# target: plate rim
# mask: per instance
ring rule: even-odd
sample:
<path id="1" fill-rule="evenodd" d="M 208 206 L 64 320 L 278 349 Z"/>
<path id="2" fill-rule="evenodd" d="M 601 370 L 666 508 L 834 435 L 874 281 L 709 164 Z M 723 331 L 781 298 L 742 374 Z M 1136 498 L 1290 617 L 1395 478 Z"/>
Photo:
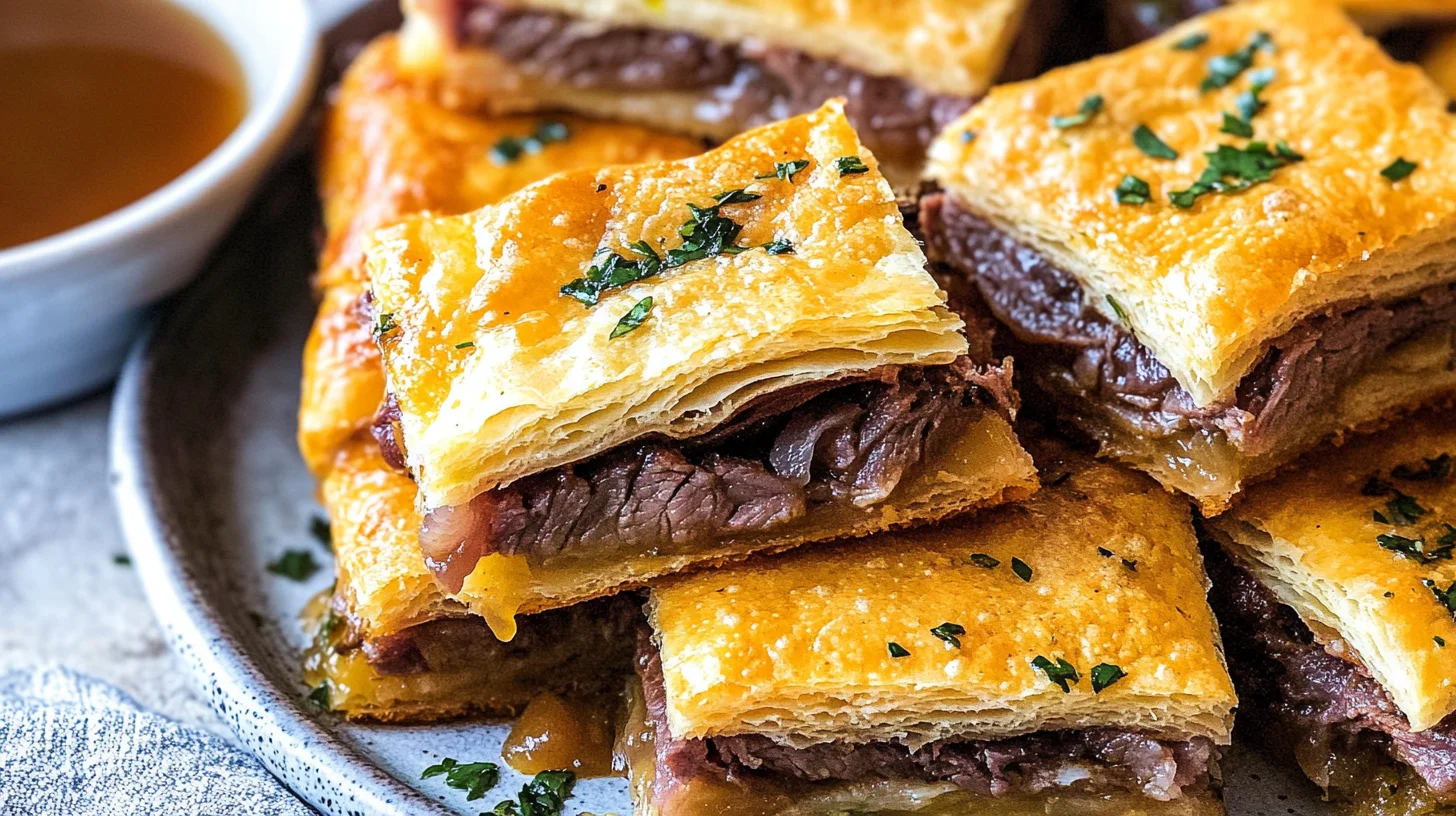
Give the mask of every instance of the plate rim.
<path id="1" fill-rule="evenodd" d="M 123 534 L 150 606 L 172 650 L 184 663 L 193 686 L 238 738 L 240 744 L 298 797 L 325 814 L 452 814 L 428 796 L 385 771 L 320 723 L 296 693 L 277 687 L 225 622 L 216 598 L 205 590 L 188 567 L 190 544 L 164 490 L 160 487 L 155 453 L 158 417 L 149 409 L 173 339 L 194 323 L 233 275 L 209 273 L 205 268 L 203 279 L 181 297 L 172 309 L 148 328 L 128 355 L 113 398 L 108 425 L 108 464 L 110 491 Z M 298 778 L 301 771 L 315 774 L 333 790 L 320 790 Z M 278 182 L 272 174 L 263 188 Z"/>

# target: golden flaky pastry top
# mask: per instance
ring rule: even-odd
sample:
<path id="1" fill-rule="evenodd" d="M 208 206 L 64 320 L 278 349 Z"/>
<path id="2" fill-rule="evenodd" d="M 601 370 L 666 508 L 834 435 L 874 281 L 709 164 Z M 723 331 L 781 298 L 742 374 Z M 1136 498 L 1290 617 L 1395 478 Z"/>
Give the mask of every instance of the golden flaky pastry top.
<path id="1" fill-rule="evenodd" d="M 1456 526 L 1456 416 L 1448 412 L 1424 416 L 1305 459 L 1297 470 L 1273 482 L 1252 488 L 1232 511 L 1209 521 L 1215 535 L 1237 559 L 1305 620 L 1321 640 L 1342 645 L 1382 685 L 1416 730 L 1430 728 L 1456 709 L 1456 618 L 1431 587 L 1444 591 L 1456 585 L 1456 562 L 1450 558 Z M 1382 535 L 1421 541 L 1426 557 L 1406 555 L 1389 546 L 1411 548 L 1394 539 L 1377 540 Z M 1411 497 L 1423 512 L 1412 522 L 1397 511 L 1406 503 L 1400 496 Z"/>
<path id="2" fill-rule="evenodd" d="M 1001 69 L 1023 20 L 1029 0 L 504 0 L 500 6 L 564 13 L 594 23 L 626 28 L 641 27 L 690 32 L 722 43 L 751 43 L 750 50 L 768 46 L 799 51 L 818 58 L 838 62 L 872 75 L 902 77 L 932 92 L 973 97 L 988 88 Z M 418 42 L 422 32 L 434 32 L 429 39 L 442 44 L 450 39 L 460 0 L 406 0 L 407 27 Z"/>
<path id="3" fill-rule="evenodd" d="M 387 382 L 400 407 L 407 459 L 427 506 L 453 505 L 521 476 L 569 463 L 650 433 L 686 438 L 711 428 L 760 395 L 801 383 L 828 380 L 888 365 L 949 363 L 967 349 L 960 320 L 947 310 L 916 241 L 905 228 L 890 189 L 834 100 L 815 113 L 748 132 L 703 155 L 679 161 L 563 173 L 464 217 L 410 219 L 377 233 L 367 259 L 379 321 Z M 691 204 L 709 208 L 720 193 L 745 188 L 762 198 L 722 207 L 721 214 L 743 228 L 735 243 L 745 251 L 695 260 L 648 279 L 604 292 L 594 307 L 562 294 L 561 287 L 588 274 L 600 246 L 630 259 L 643 241 L 660 257 L 681 246 Z M 652 305 L 637 329 L 612 337 L 628 315 L 650 296 Z M 776 163 L 810 162 L 789 180 L 773 178 Z M 841 175 L 841 159 L 857 156 L 866 171 Z M 764 245 L 787 241 L 793 252 L 771 253 Z"/>
<path id="4" fill-rule="evenodd" d="M 648 608 L 660 648 L 671 731 L 684 738 L 757 732 L 791 744 L 899 739 L 915 744 L 947 737 L 997 738 L 1042 730 L 1107 726 L 1138 729 L 1177 738 L 1200 734 L 1226 744 L 1235 700 L 1205 590 L 1203 571 L 1187 506 L 1145 477 L 1108 464 L 1077 458 L 1061 462 L 1042 457 L 1044 487 L 1024 503 L 994 509 L 955 524 L 814 549 L 670 581 L 653 590 Z M 1082 677 L 1065 692 L 1033 664 L 1037 656 L 1068 661 Z M 1127 675 L 1094 695 L 1089 676 L 1098 664 L 1120 667 Z M 964 628 L 958 648 L 936 637 L 931 630 L 949 622 Z M 1014 558 L 1030 569 L 1023 581 Z M 891 642 L 910 654 L 895 658 Z"/>
<path id="5" fill-rule="evenodd" d="M 383 396 L 383 373 L 366 314 L 357 303 L 367 283 L 361 246 L 369 231 L 417 211 L 456 214 L 481 207 L 561 170 L 684 157 L 702 151 L 699 142 L 638 127 L 565 116 L 480 117 L 452 113 L 399 75 L 396 37 L 388 34 L 372 42 L 351 65 L 340 84 L 320 139 L 319 173 L 327 236 L 317 281 L 323 301 L 306 345 L 298 440 L 305 459 L 316 474 L 322 474 L 343 441 L 370 421 Z M 548 120 L 566 125 L 568 137 L 505 163 L 492 156 L 492 150 L 503 138 L 527 136 Z"/>
<path id="6" fill-rule="evenodd" d="M 997 89 L 938 137 L 932 148 L 929 172 L 959 200 L 1077 277 L 1094 305 L 1118 320 L 1114 299 L 1140 341 L 1152 350 L 1200 406 L 1227 399 L 1273 340 L 1303 318 L 1341 301 L 1394 298 L 1456 276 L 1456 142 L 1444 95 L 1415 67 L 1395 62 L 1335 7 L 1317 0 L 1246 2 L 1198 18 L 1139 46 Z M 1168 194 L 1188 188 L 1209 164 L 1204 153 L 1224 144 L 1241 147 L 1250 141 L 1220 132 L 1225 112 L 1237 113 L 1236 100 L 1266 67 L 1276 76 L 1258 98 L 1268 105 L 1252 119 L 1254 134 L 1271 146 L 1283 139 L 1305 160 L 1273 171 L 1272 179 L 1235 194 L 1204 194 L 1187 210 L 1171 205 Z M 1271 36 L 1273 50 L 1255 50 L 1251 68 L 1222 89 L 1200 92 L 1209 60 L 1247 47 L 1260 30 Z M 1142 123 L 1180 154 L 1176 160 L 1152 158 L 1133 144 L 1132 133 Z M 1048 118 L 1077 112 L 1085 97 L 1101 95 L 1104 108 L 1085 125 L 1059 129 Z M 1152 200 L 1142 205 L 1118 204 L 1113 193 L 1127 174 L 1145 180 Z M 1420 165 L 1408 178 L 1392 183 L 1380 173 L 1401 157 Z M 1190 51 L 1172 45 L 1202 32 L 1209 40 Z"/>

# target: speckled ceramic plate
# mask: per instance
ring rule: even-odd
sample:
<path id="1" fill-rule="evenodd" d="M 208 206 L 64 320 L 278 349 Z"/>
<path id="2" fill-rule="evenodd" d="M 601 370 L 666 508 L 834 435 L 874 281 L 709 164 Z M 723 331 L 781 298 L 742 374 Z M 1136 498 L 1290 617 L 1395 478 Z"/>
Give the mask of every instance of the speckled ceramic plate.
<path id="1" fill-rule="evenodd" d="M 419 772 L 442 757 L 498 761 L 506 724 L 478 722 L 422 727 L 354 725 L 324 714 L 306 701 L 299 663 L 308 639 L 297 615 L 311 597 L 329 587 L 333 565 L 309 533 L 309 522 L 322 512 L 313 499 L 314 485 L 296 451 L 294 440 L 301 351 L 313 308 L 306 282 L 313 267 L 315 210 L 309 162 L 298 157 L 278 169 L 211 262 L 203 278 L 135 349 L 117 392 L 112 431 L 115 496 L 128 540 L 153 609 L 212 705 L 248 748 L 303 798 L 328 814 L 476 814 L 518 789 L 524 778 L 507 772 L 494 794 L 472 803 L 437 779 L 421 781 Z M 1237 816 L 1325 813 L 1302 778 L 1247 752 L 1237 750 L 1226 764 L 1228 809 Z M 625 781 L 608 779 L 579 783 L 568 812 L 629 813 Z M 268 573 L 265 565 L 288 549 L 310 549 L 325 567 L 301 584 Z M 335 40 L 357 38 L 381 23 L 355 17 L 352 31 L 336 32 Z"/>

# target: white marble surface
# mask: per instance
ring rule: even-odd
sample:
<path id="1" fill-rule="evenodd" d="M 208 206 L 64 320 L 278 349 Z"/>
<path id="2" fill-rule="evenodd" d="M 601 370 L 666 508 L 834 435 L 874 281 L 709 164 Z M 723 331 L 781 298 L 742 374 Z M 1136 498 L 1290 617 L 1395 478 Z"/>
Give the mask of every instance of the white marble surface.
<path id="1" fill-rule="evenodd" d="M 107 432 L 110 392 L 45 412 L 0 423 L 0 611 L 0 668 L 58 662 L 114 684 L 146 707 L 186 723 L 199 725 L 227 737 L 233 737 L 196 693 L 175 657 L 169 652 L 133 569 L 114 560 L 127 552 L 108 492 Z"/>

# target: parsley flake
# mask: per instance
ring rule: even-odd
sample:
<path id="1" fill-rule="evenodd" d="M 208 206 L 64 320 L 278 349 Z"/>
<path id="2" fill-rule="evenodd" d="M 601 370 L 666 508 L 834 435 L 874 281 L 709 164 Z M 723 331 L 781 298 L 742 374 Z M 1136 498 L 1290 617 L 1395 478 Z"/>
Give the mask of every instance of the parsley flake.
<path id="1" fill-rule="evenodd" d="M 439 763 L 426 768 L 421 775 L 421 779 L 428 779 L 442 774 L 446 776 L 445 784 L 449 787 L 467 792 L 467 801 L 473 801 L 481 798 L 499 782 L 499 769 L 496 764 L 488 762 L 460 763 L 452 758 L 445 758 Z"/>
<path id="2" fill-rule="evenodd" d="M 1100 663 L 1091 669 L 1089 676 L 1094 694 L 1098 694 L 1126 676 L 1122 668 L 1114 664 Z"/>
<path id="3" fill-rule="evenodd" d="M 775 163 L 773 173 L 757 176 L 756 179 L 776 179 L 792 182 L 795 175 L 808 167 L 810 163 L 808 160 L 794 160 L 792 161 Z"/>
<path id="4" fill-rule="evenodd" d="M 454 348 L 458 350 L 470 349 L 474 348 L 475 344 L 471 341 L 466 341 L 459 343 L 455 344 Z"/>
<path id="5" fill-rule="evenodd" d="M 763 245 L 763 247 L 769 255 L 790 254 L 795 254 L 795 250 L 792 244 L 786 239 L 777 239 L 769 243 Z"/>
<path id="6" fill-rule="evenodd" d="M 1179 154 L 1162 140 L 1145 124 L 1139 124 L 1132 134 L 1132 141 L 1139 150 L 1149 157 L 1170 160 L 1178 159 Z"/>
<path id="7" fill-rule="evenodd" d="M 1456 582 L 1454 582 L 1447 588 L 1443 590 L 1430 579 L 1423 579 L 1422 584 L 1430 589 L 1438 601 L 1450 612 L 1456 615 Z"/>
<path id="8" fill-rule="evenodd" d="M 1422 563 L 1428 563 L 1438 560 L 1448 560 L 1452 558 L 1452 551 L 1456 546 L 1456 533 L 1444 536 L 1436 542 L 1436 546 L 1428 551 L 1424 537 L 1411 538 L 1394 534 L 1379 534 L 1376 539 L 1379 546 Z"/>
<path id="9" fill-rule="evenodd" d="M 1209 36 L 1207 32 L 1196 32 L 1177 41 L 1172 46 L 1172 50 L 1185 51 L 1195 50 L 1208 42 Z"/>
<path id="10" fill-rule="evenodd" d="M 1389 181 L 1393 183 L 1401 181 L 1411 175 L 1418 167 L 1418 163 L 1412 162 L 1401 157 L 1380 171 L 1380 174 Z"/>
<path id="11" fill-rule="evenodd" d="M 906 648 L 893 641 L 887 643 L 889 655 L 893 658 L 902 658 L 910 656 L 910 652 Z"/>
<path id="12" fill-rule="evenodd" d="M 867 173 L 869 168 L 858 155 L 853 155 L 836 158 L 835 164 L 840 176 L 841 177 L 852 175 Z"/>
<path id="13" fill-rule="evenodd" d="M 988 569 L 993 569 L 1001 563 L 999 560 L 988 554 L 980 553 L 975 553 L 970 556 L 971 562 L 978 566 Z"/>
<path id="14" fill-rule="evenodd" d="M 543 121 L 536 126 L 531 135 L 524 137 L 506 136 L 496 142 L 490 149 L 489 154 L 492 161 L 497 164 L 509 164 L 519 159 L 522 155 L 539 153 L 547 144 L 566 140 L 570 134 L 569 128 L 563 123 L 556 121 Z"/>
<path id="15" fill-rule="evenodd" d="M 128 554 L 119 554 L 113 554 L 112 560 L 113 564 L 123 567 L 130 567 L 132 564 L 132 560 Z"/>
<path id="16" fill-rule="evenodd" d="M 1446 644 L 1445 640 L 1440 636 L 1433 636 L 1433 640 L 1438 647 L 1444 648 Z"/>
<path id="17" fill-rule="evenodd" d="M 386 312 L 379 315 L 376 320 L 373 330 L 374 337 L 378 339 L 391 332 L 397 328 L 397 324 L 393 313 Z"/>
<path id="18" fill-rule="evenodd" d="M 1220 128 L 1220 132 L 1239 137 L 1250 138 L 1254 135 L 1253 127 L 1247 121 L 1227 112 L 1223 112 L 1222 117 L 1222 124 Z"/>
<path id="19" fill-rule="evenodd" d="M 631 332 L 638 328 L 646 320 L 654 305 L 654 300 L 650 295 L 638 301 L 618 322 L 609 335 L 609 339 L 614 339 Z"/>
<path id="20" fill-rule="evenodd" d="M 1382 479 L 1377 475 L 1371 475 L 1364 484 L 1361 489 L 1361 494 L 1370 497 L 1377 497 L 1386 495 L 1394 490 L 1394 486 L 1389 482 Z"/>
<path id="21" fill-rule="evenodd" d="M 1274 170 L 1303 160 L 1303 156 L 1295 151 L 1285 141 L 1279 141 L 1272 151 L 1264 141 L 1251 141 L 1243 149 L 1228 145 L 1220 145 L 1213 151 L 1204 154 L 1208 161 L 1208 165 L 1197 180 L 1187 189 L 1170 193 L 1170 201 L 1179 208 L 1189 208 L 1203 195 L 1210 193 L 1228 194 L 1238 192 L 1270 179 Z"/>
<path id="22" fill-rule="evenodd" d="M 977 131 L 968 129 L 963 131 L 960 136 L 960 140 L 962 144 L 968 144 L 975 141 L 978 135 Z"/>
<path id="23" fill-rule="evenodd" d="M 309 527 L 309 531 L 313 538 L 327 551 L 332 552 L 333 548 L 331 529 L 331 525 L 325 518 L 318 516 L 313 516 L 310 521 Z"/>
<path id="24" fill-rule="evenodd" d="M 1032 568 L 1019 558 L 1013 557 L 1011 560 L 1011 569 L 1019 578 L 1025 582 L 1030 582 L 1032 578 L 1033 572 Z"/>
<path id="25" fill-rule="evenodd" d="M 1147 182 L 1133 175 L 1125 175 L 1114 191 L 1115 200 L 1120 204 L 1139 205 L 1147 203 L 1151 198 L 1151 191 Z"/>
<path id="26" fill-rule="evenodd" d="M 1206 92 L 1227 86 L 1240 76 L 1244 71 L 1251 67 L 1256 53 L 1260 50 L 1273 50 L 1272 40 L 1267 33 L 1262 31 L 1256 33 L 1245 46 L 1229 54 L 1216 56 L 1209 60 L 1206 66 L 1208 73 L 1199 86 L 1201 92 Z"/>
<path id="27" fill-rule="evenodd" d="M 285 551 L 282 556 L 266 565 L 266 569 L 271 573 L 285 577 L 295 581 L 306 581 L 320 570 L 320 566 L 315 560 L 311 551 L 290 549 Z"/>
<path id="28" fill-rule="evenodd" d="M 560 816 L 576 782 L 574 773 L 563 770 L 541 771 L 520 789 L 516 800 L 506 800 L 499 803 L 489 812 L 491 816 Z"/>
<path id="29" fill-rule="evenodd" d="M 1423 458 L 1424 467 L 1419 468 L 1415 466 L 1403 464 L 1396 467 L 1390 472 L 1393 478 L 1409 481 L 1433 481 L 1444 480 L 1452 473 L 1452 456 L 1446 452 L 1434 458 Z"/>
<path id="30" fill-rule="evenodd" d="M 326 682 L 311 690 L 307 697 L 308 700 L 326 710 L 331 709 L 331 695 L 329 687 Z"/>
<path id="31" fill-rule="evenodd" d="M 1083 125 L 1090 121 L 1103 108 L 1104 100 L 1101 95 L 1093 94 L 1084 98 L 1076 114 L 1052 116 L 1049 121 L 1052 126 L 1059 129 L 1067 129 Z"/>
<path id="32" fill-rule="evenodd" d="M 1414 523 L 1428 512 L 1415 498 L 1396 490 L 1394 496 L 1386 504 L 1389 519 L 1386 523 L 1392 523 L 1398 525 L 1408 525 Z"/>
<path id="33" fill-rule="evenodd" d="M 1069 693 L 1071 685 L 1078 683 L 1081 678 L 1074 666 L 1061 657 L 1056 658 L 1055 663 L 1043 656 L 1037 655 L 1031 662 L 1034 667 L 1044 672 L 1049 681 L 1060 686 L 1064 692 Z"/>
<path id="34" fill-rule="evenodd" d="M 962 644 L 958 637 L 966 634 L 966 629 L 961 625 L 949 622 L 946 622 L 930 630 L 931 634 L 945 642 L 950 646 L 956 648 L 960 648 Z"/>

